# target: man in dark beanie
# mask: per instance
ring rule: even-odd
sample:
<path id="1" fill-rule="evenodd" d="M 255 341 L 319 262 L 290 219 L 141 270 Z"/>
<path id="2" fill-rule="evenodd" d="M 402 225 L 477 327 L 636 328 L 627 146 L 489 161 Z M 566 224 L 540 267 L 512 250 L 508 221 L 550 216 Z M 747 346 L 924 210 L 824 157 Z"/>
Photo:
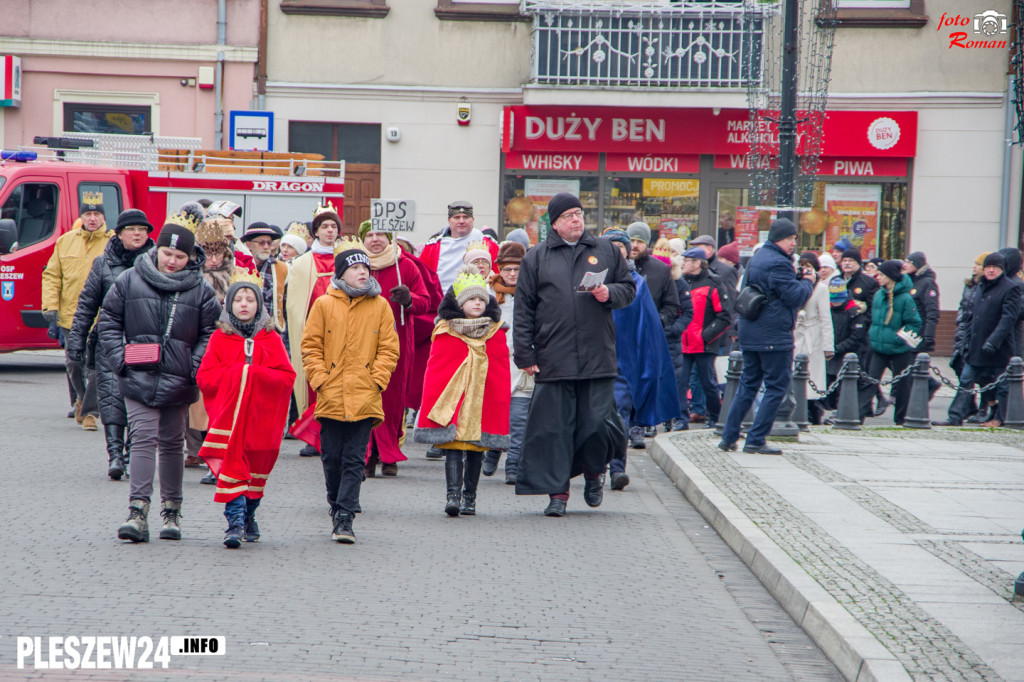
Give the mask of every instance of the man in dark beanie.
<path id="1" fill-rule="evenodd" d="M 536 384 L 528 416 L 516 483 L 517 495 L 549 494 L 550 502 L 544 513 L 549 516 L 564 517 L 571 477 L 585 474 L 584 499 L 591 508 L 602 504 L 604 472 L 610 460 L 625 448 L 625 426 L 616 411 L 614 388 L 617 366 L 612 310 L 627 307 L 637 293 L 633 279 L 617 246 L 605 239 L 597 239 L 585 231 L 583 211 L 579 198 L 562 192 L 551 199 L 548 209 L 552 227 L 545 240 L 526 254 L 521 263 L 514 304 L 513 344 L 515 365 L 534 378 Z M 585 274 L 607 271 L 601 283 L 580 291 Z"/>
<path id="2" fill-rule="evenodd" d="M 103 253 L 112 234 L 106 227 L 102 192 L 84 192 L 80 207 L 80 217 L 74 229 L 60 236 L 57 240 L 52 254 L 42 274 L 42 312 L 48 323 L 57 325 L 58 337 L 63 345 L 71 327 L 80 294 L 92 267 L 93 261 Z M 96 431 L 98 414 L 95 365 L 91 357 L 81 361 L 68 357 L 66 361 L 69 389 L 74 409 L 74 418 L 85 430 Z"/>
<path id="3" fill-rule="evenodd" d="M 781 218 L 772 222 L 767 242 L 752 258 L 744 275 L 742 288 L 757 287 L 768 299 L 756 319 L 740 317 L 738 321 L 739 344 L 743 354 L 743 368 L 739 386 L 726 420 L 719 448 L 725 451 L 734 451 L 739 437 L 741 421 L 751 406 L 762 382 L 766 391 L 747 435 L 743 451 L 750 453 L 778 455 L 782 450 L 768 444 L 766 440 L 791 379 L 796 315 L 811 295 L 817 275 L 809 269 L 799 273 L 794 270 L 791 256 L 797 243 L 797 228 L 790 219 Z"/>
<path id="4" fill-rule="evenodd" d="M 874 295 L 879 287 L 878 281 L 863 271 L 860 251 L 853 246 L 844 251 L 841 258 L 838 262 L 844 278 L 850 298 L 859 301 L 866 303 L 869 315 L 873 303 Z"/>
<path id="5" fill-rule="evenodd" d="M 1015 330 L 1021 311 L 1023 286 L 1006 276 L 1007 262 L 1002 252 L 995 252 L 987 255 L 983 263 L 983 276 L 979 281 L 974 298 L 969 330 L 967 335 L 966 364 L 960 376 L 960 388 L 967 389 L 976 384 L 988 384 L 1003 372 L 1014 354 Z M 971 395 L 958 391 L 950 407 L 947 420 L 933 423 L 943 426 L 960 426 L 967 415 L 971 400 Z M 1005 413 L 1005 401 L 1000 401 L 1000 416 L 993 425 L 999 425 Z"/>
<path id="6" fill-rule="evenodd" d="M 933 352 L 935 348 L 935 334 L 940 315 L 939 298 L 939 290 L 935 280 L 935 271 L 928 265 L 924 252 L 917 251 L 909 254 L 903 266 L 903 272 L 910 276 L 913 286 L 910 292 L 921 316 L 923 322 L 922 333 L 922 343 L 917 347 L 916 352 Z"/>

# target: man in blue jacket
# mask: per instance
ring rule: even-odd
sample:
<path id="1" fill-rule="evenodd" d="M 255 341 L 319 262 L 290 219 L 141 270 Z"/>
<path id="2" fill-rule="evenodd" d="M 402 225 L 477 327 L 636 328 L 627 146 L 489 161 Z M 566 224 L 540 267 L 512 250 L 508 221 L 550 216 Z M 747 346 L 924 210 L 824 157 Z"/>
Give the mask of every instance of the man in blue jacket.
<path id="1" fill-rule="evenodd" d="M 811 295 L 817 275 L 810 268 L 796 274 L 791 258 L 797 239 L 797 228 L 791 220 L 781 217 L 772 223 L 767 242 L 750 261 L 744 279 L 744 286 L 757 286 L 769 299 L 755 321 L 740 317 L 738 323 L 739 342 L 743 355 L 743 368 L 739 386 L 726 420 L 719 448 L 725 451 L 736 451 L 742 419 L 750 408 L 762 382 L 765 387 L 765 393 L 745 441 L 744 452 L 779 456 L 783 451 L 765 442 L 790 382 L 794 344 L 794 328 L 797 314 Z"/>

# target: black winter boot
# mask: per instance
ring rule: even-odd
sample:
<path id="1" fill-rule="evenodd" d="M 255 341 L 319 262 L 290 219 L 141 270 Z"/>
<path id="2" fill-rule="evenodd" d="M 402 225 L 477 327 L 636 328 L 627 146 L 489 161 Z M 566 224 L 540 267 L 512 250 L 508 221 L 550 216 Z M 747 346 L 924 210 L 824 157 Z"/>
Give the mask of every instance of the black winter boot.
<path id="1" fill-rule="evenodd" d="M 483 460 L 482 471 L 483 475 L 488 477 L 493 476 L 496 471 L 502 454 L 500 450 L 492 450 L 487 451 Z"/>
<path id="2" fill-rule="evenodd" d="M 477 490 L 482 468 L 484 453 L 478 452 L 467 452 L 464 473 L 464 482 L 461 507 L 460 512 L 463 515 L 476 515 L 475 503 Z"/>
<path id="3" fill-rule="evenodd" d="M 224 536 L 223 543 L 226 548 L 233 549 L 240 547 L 244 533 L 244 520 L 246 509 L 245 505 L 233 506 L 225 505 L 224 515 L 228 522 L 228 526 Z"/>
<path id="4" fill-rule="evenodd" d="M 444 450 L 445 458 L 445 468 L 447 491 L 447 499 L 445 507 L 445 513 L 452 517 L 458 516 L 460 512 L 461 494 L 462 490 L 464 469 L 463 452 L 458 450 Z"/>
<path id="5" fill-rule="evenodd" d="M 125 427 L 118 425 L 110 425 L 104 424 L 104 432 L 108 457 L 108 470 L 107 474 L 109 478 L 116 481 L 121 479 L 124 475 L 127 467 L 124 458 L 124 443 Z"/>

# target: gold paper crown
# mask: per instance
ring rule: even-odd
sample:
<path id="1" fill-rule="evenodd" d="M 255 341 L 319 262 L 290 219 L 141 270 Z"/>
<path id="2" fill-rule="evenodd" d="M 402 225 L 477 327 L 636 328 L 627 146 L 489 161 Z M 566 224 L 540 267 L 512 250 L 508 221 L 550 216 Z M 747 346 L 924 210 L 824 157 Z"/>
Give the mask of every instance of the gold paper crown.
<path id="1" fill-rule="evenodd" d="M 656 245 L 652 251 L 652 255 L 658 257 L 671 258 L 672 252 L 670 248 L 666 245 Z"/>
<path id="2" fill-rule="evenodd" d="M 475 250 L 481 250 L 486 252 L 490 255 L 490 251 L 487 245 L 484 241 L 479 241 L 467 244 L 466 251 L 468 253 Z"/>
<path id="3" fill-rule="evenodd" d="M 322 213 L 330 211 L 331 212 L 337 213 L 337 210 L 331 201 L 327 199 L 326 204 L 318 203 L 314 209 L 313 214 L 314 219 L 318 215 Z"/>
<path id="4" fill-rule="evenodd" d="M 486 292 L 487 288 L 487 284 L 484 278 L 479 273 L 474 273 L 462 272 L 456 279 L 452 285 L 454 293 L 456 297 L 460 296 L 462 292 L 471 287 L 480 287 Z"/>
<path id="5" fill-rule="evenodd" d="M 292 234 L 298 236 L 304 240 L 309 239 L 309 232 L 305 224 L 301 222 L 294 221 L 288 225 L 287 234 Z"/>
<path id="6" fill-rule="evenodd" d="M 239 268 L 234 273 L 230 279 L 230 284 L 233 284 L 241 282 L 246 282 L 254 284 L 262 291 L 263 287 L 263 281 L 260 275 L 256 272 L 249 272 Z"/>
<path id="7" fill-rule="evenodd" d="M 193 215 L 181 212 L 179 212 L 168 217 L 165 222 L 168 224 L 175 224 L 184 227 L 195 234 L 198 227 L 198 223 Z"/>
<path id="8" fill-rule="evenodd" d="M 346 235 L 336 241 L 334 249 L 335 253 L 338 253 L 342 251 L 354 249 L 366 252 L 362 242 L 350 235 Z"/>
<path id="9" fill-rule="evenodd" d="M 195 232 L 196 240 L 199 244 L 211 245 L 226 245 L 226 239 L 223 228 L 221 223 L 221 219 L 213 218 L 202 221 Z"/>
<path id="10" fill-rule="evenodd" d="M 102 192 L 83 192 L 82 203 L 93 205 L 99 205 L 103 203 L 103 196 Z"/>

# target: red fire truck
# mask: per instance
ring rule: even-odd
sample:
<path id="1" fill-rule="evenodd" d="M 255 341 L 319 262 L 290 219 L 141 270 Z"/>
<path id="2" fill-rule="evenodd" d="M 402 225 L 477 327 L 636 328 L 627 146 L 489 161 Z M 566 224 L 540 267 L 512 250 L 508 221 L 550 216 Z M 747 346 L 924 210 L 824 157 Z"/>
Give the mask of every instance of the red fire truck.
<path id="1" fill-rule="evenodd" d="M 23 148 L 16 151 L 0 150 L 0 352 L 59 347 L 48 335 L 41 309 L 41 276 L 59 236 L 73 229 L 84 193 L 101 193 L 107 221 L 110 226 L 124 208 L 140 208 L 157 228 L 184 203 L 202 198 L 231 201 L 241 206 L 244 223 L 260 220 L 286 228 L 291 221 L 308 222 L 317 203 L 330 200 L 341 215 L 344 195 L 344 162 L 328 161 L 302 154 L 218 153 L 176 149 L 172 151 L 147 137 L 132 150 L 80 148 L 81 138 L 61 138 L 46 149 Z M 240 232 L 244 224 L 237 220 L 235 229 Z"/>

